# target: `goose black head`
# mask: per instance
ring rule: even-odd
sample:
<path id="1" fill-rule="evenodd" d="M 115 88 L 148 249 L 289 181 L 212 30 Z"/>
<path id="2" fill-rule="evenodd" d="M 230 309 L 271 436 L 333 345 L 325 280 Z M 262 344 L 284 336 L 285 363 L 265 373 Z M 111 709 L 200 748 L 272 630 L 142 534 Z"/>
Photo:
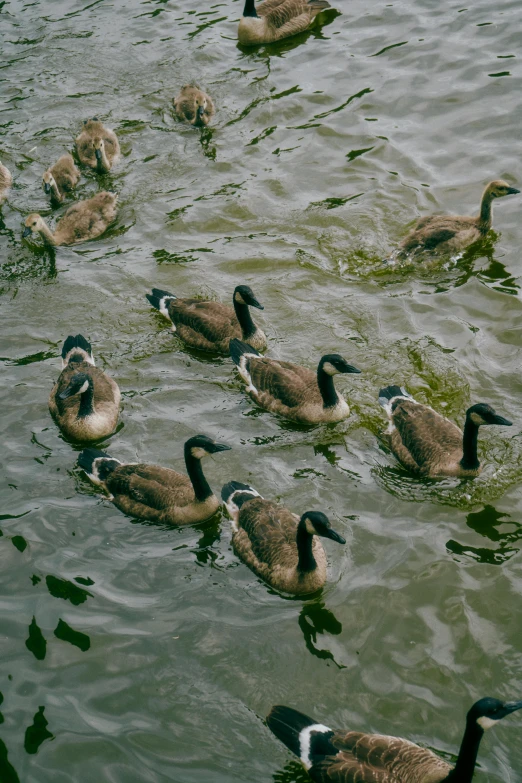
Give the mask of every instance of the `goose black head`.
<path id="1" fill-rule="evenodd" d="M 466 411 L 466 420 L 469 420 L 477 426 L 488 425 L 495 425 L 512 426 L 512 422 L 496 413 L 494 409 L 487 403 L 479 403 L 472 406 Z"/>
<path id="2" fill-rule="evenodd" d="M 75 395 L 84 393 L 89 388 L 90 382 L 90 377 L 84 373 L 76 373 L 72 378 L 68 386 L 63 391 L 59 393 L 58 398 L 63 400 Z"/>
<path id="3" fill-rule="evenodd" d="M 328 538 L 341 544 L 345 544 L 346 540 L 332 528 L 331 524 L 328 518 L 324 513 L 315 511 L 304 512 L 301 518 L 301 522 L 310 535 L 317 535 L 323 537 Z"/>
<path id="4" fill-rule="evenodd" d="M 40 215 L 36 213 L 33 213 L 26 218 L 25 223 L 25 227 L 22 235 L 24 238 L 28 236 L 32 233 L 38 233 L 41 229 L 44 222 Z"/>
<path id="5" fill-rule="evenodd" d="M 234 301 L 235 301 L 241 304 L 245 304 L 263 310 L 264 306 L 259 303 L 252 290 L 248 285 L 240 285 L 235 288 L 234 293 Z"/>
<path id="6" fill-rule="evenodd" d="M 516 194 L 520 193 L 520 190 L 510 186 L 508 183 L 502 180 L 496 180 L 489 183 L 487 190 L 490 194 L 492 198 L 498 198 L 509 195 Z"/>
<path id="7" fill-rule="evenodd" d="M 347 362 L 340 354 L 329 354 L 322 357 L 319 364 L 319 369 L 321 369 L 328 374 L 332 376 L 339 373 L 361 373 L 361 371 Z"/>
<path id="8" fill-rule="evenodd" d="M 489 697 L 485 697 L 476 702 L 469 711 L 467 715 L 467 719 L 468 723 L 476 723 L 485 731 L 495 725 L 496 722 L 516 711 L 522 709 L 522 701 L 512 702 L 504 702 L 494 698 Z"/>
<path id="9" fill-rule="evenodd" d="M 185 444 L 185 453 L 196 459 L 201 459 L 211 454 L 231 449 L 231 447 L 225 444 L 217 443 L 210 438 L 204 435 L 197 435 L 187 440 Z"/>

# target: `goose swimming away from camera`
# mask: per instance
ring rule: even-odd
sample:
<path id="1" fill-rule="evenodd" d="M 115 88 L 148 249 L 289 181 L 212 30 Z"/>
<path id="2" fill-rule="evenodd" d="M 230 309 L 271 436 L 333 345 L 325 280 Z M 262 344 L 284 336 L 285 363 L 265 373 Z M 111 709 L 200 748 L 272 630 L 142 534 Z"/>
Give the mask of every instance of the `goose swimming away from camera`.
<path id="1" fill-rule="evenodd" d="M 338 373 L 361 373 L 338 354 L 327 354 L 321 358 L 316 373 L 305 367 L 288 362 L 263 357 L 249 345 L 233 338 L 230 343 L 230 354 L 247 386 L 246 392 L 260 407 L 289 419 L 312 424 L 338 422 L 348 417 L 350 410 L 348 403 L 336 391 L 333 378 Z"/>
<path id="2" fill-rule="evenodd" d="M 485 425 L 496 425 L 511 426 L 512 422 L 496 413 L 490 405 L 483 403 L 474 404 L 466 412 L 464 433 L 453 423 L 428 406 L 416 402 L 404 388 L 396 386 L 389 386 L 379 391 L 379 402 L 389 417 L 389 427 L 384 436 L 394 454 L 404 466 L 416 474 L 429 477 L 450 476 L 469 478 L 478 476 L 482 468 L 477 455 L 478 427 Z"/>
<path id="3" fill-rule="evenodd" d="M 46 194 L 50 194 L 52 199 L 60 203 L 64 200 L 65 194 L 71 192 L 75 187 L 80 177 L 80 173 L 74 162 L 73 157 L 69 154 L 65 154 L 60 157 L 56 163 L 44 172 L 42 179 L 43 187 Z"/>
<path id="4" fill-rule="evenodd" d="M 318 537 L 328 538 L 341 544 L 346 544 L 345 539 L 332 529 L 330 522 L 324 513 L 316 511 L 305 512 L 300 518 L 288 509 L 272 501 L 263 499 L 256 490 L 245 484 L 233 481 L 223 487 L 221 496 L 232 519 L 233 529 L 232 543 L 236 553 L 251 569 L 274 589 L 296 595 L 303 595 L 313 593 L 325 585 L 327 573 L 327 561 L 323 547 Z"/>
<path id="5" fill-rule="evenodd" d="M 194 126 L 203 127 L 208 125 L 215 113 L 215 107 L 211 97 L 206 93 L 195 86 L 191 85 L 185 85 L 173 101 L 174 109 L 178 119 L 189 123 Z"/>
<path id="6" fill-rule="evenodd" d="M 331 6 L 328 0 L 264 0 L 256 6 L 255 0 L 246 0 L 242 17 L 239 22 L 238 35 L 239 44 L 248 45 L 254 45 L 269 43 L 301 33 L 308 29 L 315 18 L 320 12 Z"/>
<path id="7" fill-rule="evenodd" d="M 12 176 L 10 172 L 6 166 L 0 163 L 0 207 L 6 199 L 12 184 Z"/>
<path id="8" fill-rule="evenodd" d="M 235 288 L 233 296 L 233 307 L 218 302 L 206 300 L 178 298 L 171 293 L 158 289 L 152 289 L 152 293 L 146 295 L 151 304 L 173 323 L 173 329 L 188 347 L 229 355 L 229 341 L 235 337 L 247 340 L 257 349 L 266 349 L 266 336 L 254 322 L 248 307 L 263 308 L 248 285 L 240 285 Z"/>
<path id="9" fill-rule="evenodd" d="M 54 234 L 40 215 L 36 213 L 29 215 L 25 221 L 25 226 L 22 236 L 27 238 L 31 233 L 40 234 L 46 243 L 55 246 L 76 244 L 97 238 L 104 233 L 111 223 L 115 220 L 117 212 L 117 195 L 111 192 L 100 192 L 92 198 L 73 204 L 58 222 Z"/>
<path id="10" fill-rule="evenodd" d="M 91 345 L 81 334 L 67 337 L 62 348 L 62 372 L 49 397 L 49 410 L 60 429 L 67 438 L 76 441 L 95 441 L 106 437 L 114 432 L 118 420 L 120 401 L 120 391 L 117 383 L 94 364 Z"/>
<path id="11" fill-rule="evenodd" d="M 173 470 L 155 465 L 136 463 L 123 463 L 103 452 L 93 449 L 84 449 L 79 456 L 78 464 L 86 473 L 92 482 L 104 488 L 112 501 L 121 511 L 130 516 L 168 524 L 183 525 L 199 523 L 213 515 L 220 505 L 218 499 L 213 493 L 202 471 L 201 460 L 208 455 L 231 449 L 227 445 L 218 443 L 203 435 L 197 435 L 186 441 L 184 448 L 185 461 L 188 475 L 181 474 Z"/>
<path id="12" fill-rule="evenodd" d="M 447 215 L 428 216 L 420 219 L 414 228 L 400 243 L 398 257 L 405 257 L 409 254 L 415 255 L 423 251 L 435 251 L 443 253 L 453 253 L 461 251 L 481 238 L 485 237 L 491 228 L 492 224 L 492 204 L 494 200 L 508 195 L 520 193 L 520 190 L 510 186 L 507 182 L 500 180 L 494 180 L 487 185 L 482 196 L 479 215 L 475 217 Z"/>
<path id="13" fill-rule="evenodd" d="M 95 117 L 84 122 L 84 127 L 75 141 L 78 157 L 81 163 L 102 173 L 109 172 L 117 162 L 120 156 L 120 146 L 116 135 L 113 130 L 107 128 Z"/>
<path id="14" fill-rule="evenodd" d="M 289 707 L 283 706 L 274 706 L 266 720 L 268 729 L 299 758 L 315 783 L 471 783 L 475 768 L 480 743 L 485 732 L 500 720 L 522 708 L 522 701 L 504 702 L 494 698 L 483 698 L 476 702 L 467 714 L 464 734 L 455 766 L 451 766 L 444 760 L 431 751 L 402 738 L 350 730 L 334 730 Z"/>

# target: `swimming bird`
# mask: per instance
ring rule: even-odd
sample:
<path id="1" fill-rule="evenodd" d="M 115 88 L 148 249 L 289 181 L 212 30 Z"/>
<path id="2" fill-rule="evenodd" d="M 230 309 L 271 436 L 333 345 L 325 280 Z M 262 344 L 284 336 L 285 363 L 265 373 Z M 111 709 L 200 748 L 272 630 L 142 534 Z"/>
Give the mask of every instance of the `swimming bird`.
<path id="1" fill-rule="evenodd" d="M 117 212 L 117 195 L 111 192 L 98 192 L 94 197 L 73 204 L 58 222 L 54 234 L 49 228 L 41 216 L 35 212 L 25 219 L 25 226 L 22 236 L 26 237 L 33 233 L 40 234 L 46 243 L 54 246 L 75 244 L 94 239 L 103 234 L 111 223 L 115 220 Z"/>
<path id="2" fill-rule="evenodd" d="M 146 295 L 149 302 L 173 323 L 173 329 L 189 347 L 229 355 L 229 340 L 236 337 L 249 341 L 256 349 L 265 349 L 267 343 L 265 333 L 254 323 L 248 307 L 263 308 L 248 285 L 239 285 L 234 290 L 232 307 L 215 301 L 179 298 L 169 292 L 158 289 L 152 289 L 152 293 Z"/>
<path id="3" fill-rule="evenodd" d="M 330 6 L 329 0 L 264 0 L 256 6 L 254 0 L 245 0 L 243 15 L 239 22 L 238 35 L 239 42 L 244 45 L 255 45 L 273 42 L 305 31 L 319 13 Z"/>
<path id="4" fill-rule="evenodd" d="M 401 242 L 399 246 L 399 257 L 404 257 L 411 253 L 415 255 L 423 251 L 433 251 L 451 253 L 458 252 L 487 235 L 492 225 L 492 204 L 494 200 L 508 195 L 521 193 L 503 180 L 494 180 L 487 185 L 482 196 L 479 215 L 475 217 L 447 215 L 428 216 L 420 219 L 414 228 Z"/>
<path id="5" fill-rule="evenodd" d="M 230 342 L 230 354 L 247 386 L 246 391 L 259 406 L 273 413 L 301 422 L 314 424 L 340 421 L 348 417 L 350 411 L 348 403 L 337 392 L 334 385 L 333 376 L 339 373 L 361 373 L 338 354 L 328 354 L 323 356 L 319 362 L 316 373 L 305 367 L 288 362 L 263 357 L 249 345 L 233 338 Z"/>
<path id="6" fill-rule="evenodd" d="M 6 166 L 0 163 L 0 205 L 4 202 L 11 187 L 12 183 L 12 176 L 10 172 Z"/>
<path id="7" fill-rule="evenodd" d="M 106 127 L 95 117 L 84 122 L 84 127 L 75 141 L 77 152 L 80 162 L 102 173 L 108 172 L 113 167 L 120 157 L 120 146 L 116 135 L 113 130 Z"/>
<path id="8" fill-rule="evenodd" d="M 62 348 L 62 363 L 63 369 L 49 397 L 49 409 L 59 428 L 69 439 L 77 441 L 95 441 L 107 437 L 115 430 L 119 415 L 120 391 L 115 381 L 95 365 L 90 344 L 82 335 L 67 336 Z"/>
<path id="9" fill-rule="evenodd" d="M 123 512 L 131 516 L 163 523 L 180 525 L 200 523 L 213 515 L 219 506 L 219 501 L 212 491 L 202 471 L 201 460 L 208 455 L 231 449 L 227 445 L 218 443 L 203 435 L 197 435 L 187 440 L 184 447 L 184 453 L 188 476 L 169 469 L 154 465 L 137 463 L 122 463 L 103 452 L 93 449 L 84 449 L 79 456 L 78 463 L 92 481 L 106 490 L 114 504 Z"/>
<path id="10" fill-rule="evenodd" d="M 184 85 L 177 96 L 173 101 L 174 109 L 178 119 L 189 123 L 194 126 L 204 127 L 208 125 L 215 113 L 215 107 L 212 98 L 206 93 L 193 85 Z"/>
<path id="11" fill-rule="evenodd" d="M 73 157 L 69 154 L 63 154 L 54 165 L 45 171 L 42 178 L 43 182 L 43 187 L 46 194 L 51 194 L 51 198 L 58 202 L 62 202 L 66 194 L 74 189 L 80 177 L 80 173 L 74 162 Z"/>
<path id="12" fill-rule="evenodd" d="M 471 783 L 481 740 L 485 732 L 503 718 L 522 708 L 522 701 L 506 702 L 487 697 L 476 702 L 467 713 L 465 730 L 455 766 L 451 766 L 444 760 L 431 751 L 405 739 L 350 730 L 334 730 L 291 708 L 284 706 L 274 706 L 266 720 L 268 728 L 299 758 L 315 783 Z"/>
<path id="13" fill-rule="evenodd" d="M 477 454 L 478 428 L 483 425 L 496 425 L 511 426 L 512 422 L 497 414 L 491 406 L 485 403 L 479 403 L 472 406 L 466 411 L 464 433 L 452 422 L 438 413 L 429 406 L 416 402 L 404 388 L 396 386 L 389 386 L 379 391 L 379 402 L 389 417 L 389 428 L 384 436 L 394 454 L 404 466 L 416 474 L 429 477 L 446 476 L 455 476 L 465 478 L 476 477 L 482 470 Z"/>
<path id="14" fill-rule="evenodd" d="M 259 576 L 277 590 L 298 595 L 311 594 L 324 586 L 327 574 L 327 561 L 323 547 L 318 537 L 328 538 L 344 545 L 346 540 L 334 530 L 325 514 L 317 511 L 306 511 L 300 518 L 282 505 L 262 498 L 257 491 L 248 485 L 233 481 L 223 487 L 221 496 L 232 519 L 233 529 L 232 544 L 237 555 Z"/>

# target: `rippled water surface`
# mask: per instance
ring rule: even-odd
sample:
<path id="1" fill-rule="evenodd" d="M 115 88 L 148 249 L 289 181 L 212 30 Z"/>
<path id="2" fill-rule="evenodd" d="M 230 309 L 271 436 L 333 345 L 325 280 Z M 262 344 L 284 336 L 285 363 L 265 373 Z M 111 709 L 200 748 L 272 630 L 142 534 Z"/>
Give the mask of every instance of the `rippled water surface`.
<path id="1" fill-rule="evenodd" d="M 401 734 L 451 757 L 458 748 L 466 709 L 481 695 L 522 698 L 520 605 L 522 594 L 521 298 L 520 197 L 495 203 L 494 232 L 459 258 L 390 267 L 382 263 L 417 217 L 439 211 L 475 214 L 484 183 L 500 176 L 521 187 L 520 4 L 512 0 L 436 3 L 431 0 L 339 3 L 316 30 L 274 45 L 243 51 L 235 37 L 241 2 L 229 0 L 208 6 L 170 0 L 7 2 L 0 3 L 0 158 L 14 173 L 14 186 L 0 213 L 2 512 L 0 516 L 1 654 L 0 673 L 0 780 L 4 783 L 61 783 L 82 781 L 206 783 L 300 781 L 306 777 L 262 722 L 272 703 L 288 703 L 332 725 Z M 265 496 L 279 499 L 297 512 L 321 508 L 347 540 L 346 548 L 326 541 L 330 565 L 328 587 L 310 600 L 288 600 L 267 589 L 234 555 L 225 513 L 198 527 L 172 529 L 128 519 L 97 493 L 75 466 L 77 450 L 62 438 L 46 410 L 49 391 L 59 372 L 62 340 L 79 331 L 91 339 L 98 363 L 116 378 L 124 394 L 120 430 L 103 446 L 119 459 L 155 462 L 181 470 L 183 440 L 201 431 L 234 447 L 205 464 L 214 489 L 231 479 L 250 482 Z M 249 283 L 266 309 L 256 315 L 269 337 L 270 355 L 314 366 L 322 352 L 340 352 L 364 374 L 339 377 L 338 386 L 352 402 L 352 416 L 339 426 L 310 428 L 289 425 L 255 408 L 245 395 L 229 360 L 190 355 L 144 298 L 149 286 L 228 301 L 237 283 Z M 460 424 L 470 403 L 487 400 L 515 426 L 482 432 L 479 446 L 487 467 L 477 481 L 418 481 L 402 471 L 378 439 L 385 420 L 376 400 L 380 385 L 397 381 Z M 53 214 L 39 183 L 43 170 L 71 145 L 84 119 L 97 114 L 121 137 L 123 157 L 105 178 L 84 170 L 77 195 L 87 198 L 103 186 L 121 194 L 118 221 L 100 241 L 49 251 L 37 239 L 21 240 L 22 220 L 31 211 Z M 483 741 L 476 781 L 518 781 L 522 764 L 522 719 L 514 715 Z M 194 79 L 211 93 L 218 107 L 214 124 L 202 132 L 177 123 L 170 102 L 182 84 Z"/>

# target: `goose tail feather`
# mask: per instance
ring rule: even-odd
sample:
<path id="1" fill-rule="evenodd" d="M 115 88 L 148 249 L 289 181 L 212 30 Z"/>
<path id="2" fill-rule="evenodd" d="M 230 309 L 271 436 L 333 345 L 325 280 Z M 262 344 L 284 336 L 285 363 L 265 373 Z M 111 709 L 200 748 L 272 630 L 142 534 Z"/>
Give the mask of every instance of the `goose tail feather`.
<path id="1" fill-rule="evenodd" d="M 302 713 L 286 706 L 274 706 L 266 719 L 267 726 L 274 734 L 282 742 L 300 759 L 308 770 L 314 762 L 318 761 L 328 755 L 336 756 L 338 749 L 329 741 L 334 732 L 328 727 L 319 723 Z"/>
<path id="2" fill-rule="evenodd" d="M 396 385 L 390 385 L 380 390 L 378 400 L 379 404 L 384 408 L 390 416 L 392 412 L 393 404 L 396 399 L 404 399 L 414 401 L 414 399 L 407 391 L 404 387 L 400 387 Z"/>
<path id="3" fill-rule="evenodd" d="M 103 484 L 110 473 L 122 463 L 113 458 L 105 452 L 91 448 L 85 448 L 79 455 L 78 460 L 78 464 L 85 472 L 91 481 L 96 484 Z"/>
<path id="4" fill-rule="evenodd" d="M 175 300 L 177 297 L 171 293 L 157 288 L 153 288 L 150 294 L 146 294 L 146 297 L 152 306 L 161 312 L 161 314 L 170 319 L 168 309 L 170 301 Z"/>
<path id="5" fill-rule="evenodd" d="M 241 361 L 241 357 L 245 355 L 250 356 L 262 356 L 259 352 L 247 343 L 243 342 L 236 338 L 230 339 L 229 347 L 230 355 L 235 364 L 239 366 Z"/>
<path id="6" fill-rule="evenodd" d="M 85 361 L 93 365 L 95 364 L 92 353 L 92 347 L 88 340 L 80 334 L 75 336 L 69 335 L 64 342 L 62 349 L 62 367 L 65 367 L 72 361 L 78 362 Z"/>
<path id="7" fill-rule="evenodd" d="M 222 499 L 232 520 L 236 522 L 241 508 L 244 503 L 256 497 L 262 497 L 253 487 L 236 481 L 232 481 L 223 486 L 221 493 Z"/>

